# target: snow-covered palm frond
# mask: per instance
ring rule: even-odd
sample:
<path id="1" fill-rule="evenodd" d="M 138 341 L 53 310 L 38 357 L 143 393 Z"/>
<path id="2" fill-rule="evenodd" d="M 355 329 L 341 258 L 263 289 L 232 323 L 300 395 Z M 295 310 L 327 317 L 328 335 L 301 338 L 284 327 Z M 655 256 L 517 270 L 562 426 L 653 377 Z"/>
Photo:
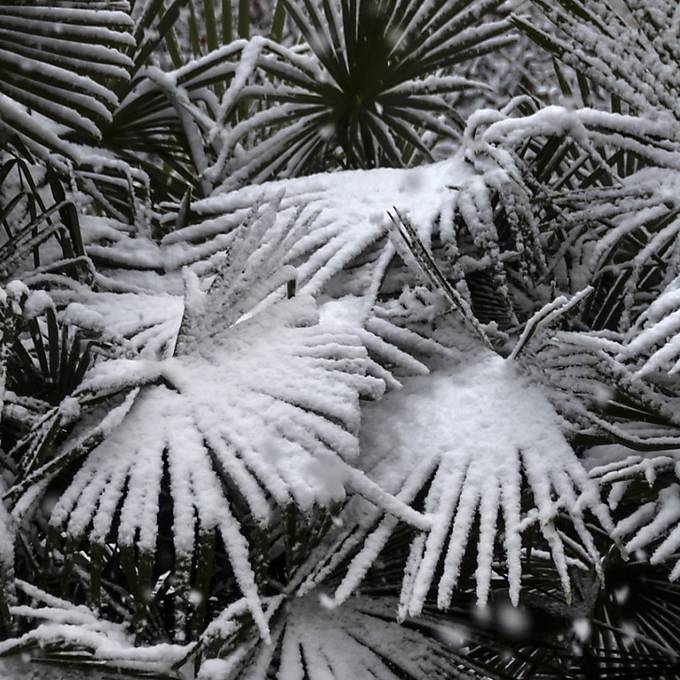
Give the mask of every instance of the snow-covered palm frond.
<path id="1" fill-rule="evenodd" d="M 171 30 L 187 0 L 169 2 L 103 2 L 95 6 L 58 0 L 4 3 L 2 19 L 2 75 L 0 82 L 2 129 L 17 136 L 8 140 L 24 157 L 30 152 L 69 178 L 73 191 L 80 191 L 106 213 L 130 223 L 145 221 L 149 206 L 137 206 L 138 199 L 180 197 L 203 168 L 192 165 L 190 147 L 196 121 L 173 108 L 171 100 L 179 98 L 180 88 L 156 68 L 146 69 L 153 54 L 165 40 L 175 55 L 177 46 Z M 126 107 L 132 91 L 157 88 L 157 79 L 169 86 L 162 89 L 162 107 L 146 100 L 141 109 Z M 159 167 L 158 159 L 168 163 L 174 172 L 168 173 Z M 139 126 L 131 125 L 130 116 L 139 118 Z M 184 130 L 183 121 L 191 121 L 190 129 Z"/>
<path id="2" fill-rule="evenodd" d="M 112 528 L 115 508 L 121 505 L 117 539 L 123 545 L 138 545 L 143 552 L 155 552 L 159 503 L 164 463 L 168 469 L 172 500 L 174 545 L 177 561 L 190 567 L 195 548 L 195 530 L 202 534 L 217 530 L 222 538 L 239 584 L 257 608 L 257 593 L 247 558 L 248 548 L 228 499 L 233 493 L 243 497 L 254 522 L 266 526 L 270 515 L 270 499 L 281 505 L 294 502 L 304 509 L 343 499 L 346 461 L 358 456 L 356 433 L 359 424 L 358 397 L 379 394 L 383 382 L 366 375 L 369 369 L 365 352 L 351 334 L 327 331 L 315 324 L 314 305 L 306 299 L 281 303 L 232 328 L 225 337 L 193 339 L 183 353 L 155 368 L 153 376 L 166 383 L 143 388 L 120 427 L 89 456 L 52 512 L 52 523 L 78 538 L 88 531 L 91 542 L 104 542 Z M 94 376 L 84 387 L 104 389 L 135 377 L 136 361 L 129 379 L 120 363 L 100 365 L 112 378 Z M 180 334 L 179 347 L 186 347 Z"/>
<path id="3" fill-rule="evenodd" d="M 87 280 L 91 274 L 84 252 L 78 211 L 73 200 L 65 194 L 64 184 L 53 171 L 27 162 L 19 154 L 11 153 L 2 156 L 2 168 L 0 172 L 0 194 L 2 198 L 2 208 L 0 212 L 5 227 L 0 238 L 0 279 L 6 280 L 11 276 L 29 276 L 37 270 L 45 277 L 57 273 L 76 280 Z"/>
<path id="4" fill-rule="evenodd" d="M 141 222 L 138 198 L 148 196 L 148 178 L 136 162 L 129 163 L 122 159 L 120 150 L 102 149 L 106 145 L 107 129 L 113 122 L 120 98 L 133 70 L 137 35 L 127 2 L 104 1 L 96 6 L 86 3 L 73 3 L 62 0 L 3 3 L 0 27 L 2 32 L 0 82 L 0 131 L 7 142 L 2 149 L 10 149 L 29 163 L 36 159 L 54 171 L 69 187 L 69 200 L 78 202 L 85 197 L 99 209 L 127 222 Z M 49 214 L 40 221 L 53 222 Z"/>
<path id="5" fill-rule="evenodd" d="M 397 601 L 388 597 L 355 597 L 340 606 L 335 606 L 327 595 L 312 593 L 303 597 L 289 599 L 277 598 L 270 601 L 267 613 L 272 631 L 272 645 L 265 645 L 254 635 L 243 641 L 243 624 L 239 625 L 236 606 L 216 619 L 204 633 L 203 644 L 218 650 L 217 658 L 204 660 L 199 675 L 199 680 L 227 680 L 244 677 L 260 680 L 274 675 L 282 679 L 328 680 L 371 677 L 387 680 L 406 678 L 415 680 L 460 678 L 465 680 L 489 677 L 471 662 L 431 634 L 426 623 L 424 629 L 399 624 L 393 619 Z"/>
<path id="6" fill-rule="evenodd" d="M 426 378 L 405 379 L 403 390 L 386 395 L 380 402 L 366 407 L 361 439 L 369 475 L 405 502 L 411 502 L 424 490 L 424 512 L 431 516 L 432 529 L 413 540 L 404 578 L 400 607 L 401 616 L 419 614 L 432 587 L 439 607 L 449 607 L 474 524 L 480 522 L 476 564 L 477 596 L 480 603 L 486 603 L 496 555 L 496 531 L 502 517 L 511 599 L 517 603 L 520 589 L 523 528 L 538 519 L 540 530 L 549 547 L 567 593 L 570 589 L 563 534 L 554 526 L 560 512 L 565 511 L 583 543 L 582 553 L 595 562 L 598 553 L 584 521 L 584 510 L 591 510 L 605 526 L 611 526 L 595 485 L 591 482 L 562 433 L 560 419 L 541 390 L 527 381 L 511 362 L 491 354 L 468 357 L 462 365 L 442 366 Z M 343 602 L 357 586 L 397 525 L 393 518 L 369 514 L 346 545 L 363 543 L 335 597 Z M 523 497 L 532 496 L 527 513 Z M 444 569 L 438 581 L 434 577 L 439 567 Z"/>
<path id="7" fill-rule="evenodd" d="M 638 113 L 654 109 L 668 112 L 676 119 L 680 118 L 677 95 L 680 84 L 680 64 L 676 45 L 679 35 L 677 5 L 673 0 L 628 0 L 585 2 L 567 0 L 551 3 L 540 0 L 534 0 L 534 4 L 549 20 L 552 25 L 549 32 L 515 16 L 515 23 L 542 47 L 549 50 L 561 61 L 570 66 Z"/>
<path id="8" fill-rule="evenodd" d="M 205 197 L 218 185 L 233 187 L 278 176 L 290 177 L 338 164 L 337 149 L 346 155 L 345 167 L 406 166 L 416 157 L 431 158 L 424 135 L 452 137 L 459 131 L 461 118 L 451 110 L 447 97 L 482 84 L 449 74 L 450 68 L 510 43 L 507 20 L 480 22 L 480 17 L 494 11 L 503 0 L 480 0 L 471 7 L 439 1 L 420 8 L 411 0 L 384 7 L 366 2 L 326 2 L 320 7 L 297 0 L 285 3 L 285 10 L 307 42 L 308 55 L 260 36 L 219 46 L 215 31 L 208 30 L 207 37 L 214 49 L 185 64 L 174 54 L 177 69 L 166 73 L 155 67 L 139 70 L 149 51 L 144 45 L 166 36 L 171 45 L 177 2 L 155 23 L 137 21 L 133 34 L 137 46 L 129 52 L 134 61 L 132 85 L 121 93 L 122 101 L 105 133 L 105 145 L 146 171 L 155 191 L 164 178 L 152 158 L 160 157 L 171 166 L 171 191 L 176 195 L 188 183 Z M 433 31 L 424 45 L 416 44 L 423 30 Z M 138 155 L 137 150 L 154 148 L 151 159 Z M 149 40 L 142 38 L 147 33 L 155 35 Z"/>
<path id="9" fill-rule="evenodd" d="M 98 668 L 105 664 L 109 669 L 123 673 L 144 676 L 155 673 L 161 677 L 178 677 L 174 672 L 174 666 L 186 656 L 188 649 L 179 645 L 166 644 L 144 647 L 138 647 L 123 625 L 103 619 L 85 605 L 77 605 L 43 591 L 27 582 L 17 579 L 16 583 L 21 596 L 30 604 L 15 604 L 10 607 L 11 614 L 16 618 L 34 622 L 34 627 L 19 637 L 7 639 L 0 643 L 0 656 L 29 652 L 36 648 L 41 649 L 43 660 L 65 663 L 77 663 L 90 668 Z"/>
<path id="10" fill-rule="evenodd" d="M 627 511 L 617 524 L 615 535 L 626 542 L 626 549 L 631 552 L 651 549 L 650 564 L 657 565 L 669 562 L 673 564 L 669 579 L 674 581 L 680 578 L 680 562 L 677 557 L 680 543 L 680 457 L 676 449 L 664 455 L 648 456 L 630 455 L 620 460 L 593 468 L 590 475 L 610 487 L 609 503 L 614 509 L 621 503 Z M 636 481 L 647 485 L 647 491 L 641 495 L 641 501 L 631 506 L 624 503 L 627 493 L 633 493 Z"/>
<path id="11" fill-rule="evenodd" d="M 78 415 L 78 403 L 71 396 L 78 387 L 89 366 L 93 363 L 94 347 L 106 345 L 100 339 L 58 319 L 51 297 L 44 291 L 31 291 L 19 281 L 12 281 L 2 293 L 5 298 L 5 313 L 2 322 L 4 328 L 2 349 L 4 402 L 2 415 L 6 426 L 2 441 L 5 451 L 2 462 L 11 484 L 17 483 L 17 475 L 29 473 L 44 462 L 48 451 L 58 438 L 62 427 L 67 427 Z"/>
<path id="12" fill-rule="evenodd" d="M 663 389 L 651 384 L 636 380 L 628 368 L 617 357 L 623 348 L 620 336 L 609 337 L 603 333 L 554 330 L 541 334 L 525 349 L 522 364 L 527 372 L 547 387 L 550 400 L 567 423 L 572 435 L 582 443 L 605 443 L 612 440 L 637 450 L 661 450 L 675 448 L 680 444 L 680 420 L 677 416 L 676 400 Z"/>
<path id="13" fill-rule="evenodd" d="M 95 140 L 101 138 L 101 127 L 110 121 L 117 102 L 113 89 L 116 83 L 128 79 L 131 62 L 125 52 L 134 42 L 130 32 L 132 23 L 128 14 L 120 9 L 120 2 L 104 2 L 95 7 L 56 0 L 41 2 L 4 2 L 0 14 L 0 111 L 2 115 L 2 127 L 19 135 L 30 147 L 35 143 L 72 158 L 70 142 L 66 141 L 69 134 L 76 133 L 84 139 Z"/>
<path id="14" fill-rule="evenodd" d="M 180 198 L 190 185 L 204 196 L 208 196 L 214 186 L 200 175 L 206 171 L 211 157 L 219 152 L 222 139 L 210 144 L 208 140 L 215 118 L 219 115 L 220 101 L 214 89 L 222 92 L 233 82 L 236 88 L 243 85 L 242 81 L 234 82 L 244 67 L 239 65 L 248 42 L 244 40 L 237 40 L 210 52 L 206 57 L 190 61 L 172 72 L 164 72 L 155 66 L 141 69 L 126 92 L 122 93 L 122 99 L 111 124 L 105 131 L 104 143 L 144 169 L 161 199 Z M 170 172 L 158 167 L 156 156 L 163 158 Z M 142 150 L 154 152 L 154 156 L 146 157 L 138 152 Z M 162 25 L 168 30 L 169 20 L 160 18 Z M 140 67 L 139 57 L 146 51 L 142 47 L 136 62 Z"/>
<path id="15" fill-rule="evenodd" d="M 447 161 L 408 170 L 382 169 L 360 172 L 352 171 L 267 183 L 180 205 L 169 205 L 161 220 L 162 230 L 168 232 L 159 243 L 98 227 L 88 239 L 88 223 L 84 226 L 88 252 L 103 273 L 114 275 L 120 290 L 128 279 L 130 291 L 142 288 L 178 292 L 176 271 L 188 265 L 201 276 L 213 273 L 220 256 L 255 202 L 264 205 L 276 202 L 277 223 L 299 221 L 297 241 L 291 245 L 286 261 L 297 266 L 299 287 L 306 292 L 363 295 L 377 267 L 384 268 L 395 254 L 385 238 L 392 223 L 388 213 L 394 210 L 410 222 L 426 246 L 431 244 L 449 279 L 478 307 L 476 295 L 479 277 L 487 276 L 490 288 L 507 289 L 505 273 L 515 259 L 521 272 L 540 271 L 542 254 L 536 222 L 527 193 L 517 198 L 517 184 L 512 177 L 500 182 L 498 168 L 489 169 L 488 177 L 470 177 L 469 164 L 459 155 Z M 514 232 L 499 234 L 495 226 L 494 203 L 495 190 L 512 206 Z M 102 278 L 103 288 L 110 283 Z"/>
<path id="16" fill-rule="evenodd" d="M 572 435 L 582 441 L 613 438 L 626 445 L 641 449 L 668 449 L 678 445 L 680 421 L 676 414 L 675 400 L 662 388 L 637 381 L 623 361 L 624 337 L 620 333 L 562 329 L 578 326 L 581 309 L 594 292 L 591 286 L 570 297 L 558 296 L 538 310 L 526 323 L 512 350 L 503 347 L 511 359 L 516 359 L 524 371 L 547 389 L 546 394 Z M 458 348 L 465 347 L 464 336 L 488 347 L 489 341 L 484 329 L 480 326 L 463 288 L 462 294 L 452 287 L 432 253 L 421 243 L 409 222 L 401 218 L 398 223 L 402 237 L 408 245 L 407 252 L 395 241 L 396 248 L 406 261 L 416 265 L 426 283 L 443 294 L 449 308 L 454 307 L 466 330 L 459 329 L 455 343 Z M 405 291 L 397 302 L 393 300 L 386 308 L 376 307 L 374 312 L 383 316 L 395 315 L 410 324 L 425 312 L 412 310 L 404 316 L 399 309 L 412 293 Z M 435 326 L 434 318 L 447 309 L 437 311 L 436 299 L 430 295 L 429 310 L 424 315 Z M 439 319 L 439 336 L 450 321 Z M 417 343 L 410 342 L 413 351 L 418 352 Z M 437 352 L 431 345 L 430 352 Z"/>
<path id="17" fill-rule="evenodd" d="M 67 465 L 77 461 L 79 469 L 51 512 L 51 524 L 75 540 L 86 538 L 94 545 L 113 539 L 123 548 L 137 547 L 144 556 L 156 551 L 162 488 L 169 488 L 178 593 L 186 591 L 199 537 L 217 532 L 223 542 L 235 577 L 264 633 L 266 628 L 242 522 L 266 527 L 273 507 L 293 503 L 304 511 L 343 500 L 348 490 L 358 492 L 419 527 L 428 523 L 416 512 L 391 497 L 352 466 L 358 455 L 359 398 L 379 396 L 383 392 L 385 371 L 372 362 L 352 326 L 319 324 L 314 300 L 303 295 L 258 309 L 263 298 L 290 282 L 291 269 L 277 269 L 294 233 L 272 223 L 271 214 L 241 230 L 205 294 L 198 279 L 188 272 L 185 312 L 172 358 L 161 361 L 119 359 L 98 364 L 75 395 L 82 401 L 128 389 L 128 395 L 118 410 L 115 430 L 108 425 L 104 442 L 90 433 L 65 444 L 53 460 L 29 468 L 29 474 L 14 485 L 7 496 L 19 503 Z M 180 636 L 185 622 L 181 603 L 177 608 L 177 625 Z M 245 505 L 245 515 L 234 508 Z"/>
<path id="18" fill-rule="evenodd" d="M 619 358 L 632 364 L 635 369 L 635 375 L 639 378 L 658 378 L 663 382 L 671 381 L 680 368 L 680 291 L 677 286 L 680 281 L 675 280 L 657 299 L 653 301 L 641 316 L 636 325 L 631 331 Z"/>
<path id="19" fill-rule="evenodd" d="M 298 290 L 317 296 L 336 277 L 340 292 L 363 295 L 377 260 L 384 256 L 390 219 L 386 211 L 396 208 L 411 219 L 426 239 L 457 194 L 449 185 L 460 182 L 465 168 L 458 158 L 447 161 L 408 170 L 387 169 L 342 172 L 252 186 L 183 205 L 168 205 L 161 219 L 162 229 L 168 232 L 157 244 L 138 235 L 134 238 L 124 231 L 108 229 L 89 220 L 84 221 L 86 250 L 98 266 L 101 288 L 108 289 L 115 275 L 116 291 L 149 291 L 179 294 L 182 287 L 179 272 L 185 265 L 202 277 L 213 275 L 219 265 L 222 256 L 234 239 L 236 229 L 249 219 L 255 219 L 266 211 L 272 211 L 277 229 L 294 228 L 295 240 L 290 239 L 283 263 L 296 266 Z M 252 216 L 253 206 L 260 206 L 257 215 Z"/>
<path id="20" fill-rule="evenodd" d="M 588 109 L 572 111 L 554 105 L 524 116 L 511 116 L 511 106 L 504 112 L 479 111 L 471 117 L 466 132 L 466 158 L 474 164 L 479 197 L 476 206 L 496 206 L 462 215 L 467 222 L 476 221 L 501 243 L 502 266 L 494 266 L 505 285 L 496 296 L 509 298 L 513 311 L 526 318 L 548 301 L 545 294 L 555 285 L 561 293 L 571 294 L 591 283 L 596 289 L 584 318 L 596 328 L 628 327 L 646 303 L 650 294 L 666 285 L 677 269 L 677 253 L 673 246 L 678 230 L 678 206 L 671 196 L 677 162 L 675 137 L 672 124 Z M 529 234 L 516 233 L 523 222 Z M 538 261 L 527 261 L 527 252 Z"/>
<path id="21" fill-rule="evenodd" d="M 214 129 L 206 131 L 209 145 L 219 138 L 221 148 L 205 176 L 214 184 L 227 183 L 230 187 L 275 176 L 294 176 L 337 163 L 336 150 L 341 149 L 349 167 L 404 166 L 416 155 L 431 156 L 421 137 L 424 132 L 452 137 L 458 124 L 447 103 L 446 96 L 480 85 L 448 73 L 452 66 L 470 60 L 508 43 L 507 21 L 480 23 L 479 19 L 503 3 L 499 0 L 481 0 L 470 5 L 437 1 L 421 6 L 409 0 L 386 6 L 367 2 L 325 2 L 321 6 L 292 0 L 283 4 L 307 43 L 309 55 L 256 36 L 244 50 L 235 77 L 221 99 Z M 239 103 L 256 102 L 253 115 L 234 120 L 233 114 Z M 211 70 L 213 54 L 201 59 L 201 71 Z M 424 30 L 432 32 L 427 42 L 417 44 Z M 241 156 L 233 151 L 241 144 L 249 150 Z"/>

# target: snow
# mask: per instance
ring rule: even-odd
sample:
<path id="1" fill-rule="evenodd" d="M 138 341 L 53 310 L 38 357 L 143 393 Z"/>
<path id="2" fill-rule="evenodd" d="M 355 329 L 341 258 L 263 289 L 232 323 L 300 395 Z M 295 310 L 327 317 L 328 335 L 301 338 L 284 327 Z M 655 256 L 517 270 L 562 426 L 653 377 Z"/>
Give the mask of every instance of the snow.
<path id="1" fill-rule="evenodd" d="M 44 313 L 48 309 L 53 308 L 53 303 L 51 298 L 47 292 L 43 291 L 34 291 L 29 294 L 24 304 L 23 308 L 24 314 L 27 319 L 32 319 Z"/>
<path id="2" fill-rule="evenodd" d="M 72 397 L 65 397 L 59 405 L 59 412 L 63 422 L 67 424 L 74 421 L 79 417 L 81 409 L 78 400 Z"/>

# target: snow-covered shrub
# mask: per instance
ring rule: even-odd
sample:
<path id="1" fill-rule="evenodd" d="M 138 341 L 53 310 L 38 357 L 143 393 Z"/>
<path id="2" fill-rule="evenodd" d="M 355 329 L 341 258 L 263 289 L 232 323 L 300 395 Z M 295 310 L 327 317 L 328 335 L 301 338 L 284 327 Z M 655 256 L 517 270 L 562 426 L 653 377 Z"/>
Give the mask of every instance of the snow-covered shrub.
<path id="1" fill-rule="evenodd" d="M 545 81 L 494 109 L 476 109 L 464 122 L 451 106 L 459 90 L 474 86 L 459 70 L 497 48 L 514 44 L 506 17 L 516 4 L 497 1 L 282 1 L 276 19 L 287 18 L 286 40 L 246 35 L 245 3 L 239 3 L 240 27 L 216 26 L 230 2 L 36 2 L 0 5 L 0 285 L 0 625 L 0 655 L 26 651 L 47 660 L 140 675 L 180 678 L 375 678 L 677 677 L 680 420 L 678 408 L 678 175 L 680 160 L 674 99 L 678 17 L 670 3 L 536 2 L 555 29 L 515 16 L 513 23 L 578 74 L 556 68 L 562 103 L 546 107 L 538 97 L 556 85 Z M 575 81 L 586 106 L 574 106 L 567 93 Z M 438 163 L 425 163 L 434 147 L 452 152 Z"/>

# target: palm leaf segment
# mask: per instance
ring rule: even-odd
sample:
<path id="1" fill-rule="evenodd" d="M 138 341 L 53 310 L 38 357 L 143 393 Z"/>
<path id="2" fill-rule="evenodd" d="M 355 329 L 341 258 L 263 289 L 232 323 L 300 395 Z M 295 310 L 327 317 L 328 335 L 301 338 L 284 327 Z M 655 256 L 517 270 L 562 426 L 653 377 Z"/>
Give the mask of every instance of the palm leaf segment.
<path id="1" fill-rule="evenodd" d="M 675 450 L 665 455 L 648 456 L 630 455 L 611 463 L 593 468 L 590 475 L 610 488 L 609 503 L 613 510 L 621 504 L 626 511 L 616 525 L 615 537 L 626 541 L 626 548 L 632 553 L 642 550 L 650 550 L 649 562 L 652 566 L 671 562 L 670 580 L 675 581 L 680 577 L 680 564 L 677 553 L 680 546 L 680 473 L 680 458 Z M 634 496 L 638 501 L 632 509 L 624 502 L 628 492 L 632 493 L 636 483 L 642 481 L 647 487 L 640 503 L 640 496 Z"/>
<path id="2" fill-rule="evenodd" d="M 84 605 L 76 605 L 68 601 L 45 592 L 22 580 L 16 579 L 17 590 L 32 604 L 16 604 L 10 607 L 11 614 L 18 619 L 30 620 L 35 626 L 23 635 L 0 642 L 0 654 L 7 655 L 35 647 L 49 647 L 45 657 L 53 656 L 56 662 L 63 661 L 63 648 L 72 645 L 78 648 L 78 661 L 86 667 L 96 667 L 105 662 L 119 673 L 132 674 L 139 673 L 143 676 L 151 672 L 166 677 L 175 677 L 172 668 L 186 656 L 187 649 L 179 645 L 161 644 L 144 648 L 140 651 L 123 625 L 102 619 L 96 612 Z"/>
<path id="3" fill-rule="evenodd" d="M 679 438 L 670 436 L 658 438 L 657 445 L 650 454 L 642 455 L 625 450 L 614 462 L 598 466 L 591 471 L 592 476 L 610 488 L 609 503 L 613 509 L 621 508 L 624 513 L 617 526 L 616 535 L 628 541 L 627 548 L 631 551 L 651 549 L 650 564 L 659 564 L 676 561 L 670 573 L 671 581 L 680 578 L 680 564 L 677 560 L 677 551 L 680 545 L 680 460 L 678 456 Z M 680 329 L 680 299 L 677 279 L 646 310 L 621 346 L 617 358 L 629 366 L 639 386 L 646 385 L 654 386 L 658 391 L 670 394 L 667 400 L 672 412 L 677 412 L 677 398 L 672 397 L 676 385 L 680 348 L 678 341 Z M 655 425 L 653 421 L 645 426 L 653 433 Z M 631 506 L 627 502 L 629 496 L 638 502 Z M 639 482 L 646 488 L 640 496 Z M 659 449 L 667 449 L 663 454 L 659 454 Z"/>
<path id="4" fill-rule="evenodd" d="M 680 279 L 676 279 L 668 287 L 644 312 L 630 331 L 619 358 L 629 364 L 635 371 L 635 376 L 663 384 L 669 378 L 672 382 L 680 369 Z"/>

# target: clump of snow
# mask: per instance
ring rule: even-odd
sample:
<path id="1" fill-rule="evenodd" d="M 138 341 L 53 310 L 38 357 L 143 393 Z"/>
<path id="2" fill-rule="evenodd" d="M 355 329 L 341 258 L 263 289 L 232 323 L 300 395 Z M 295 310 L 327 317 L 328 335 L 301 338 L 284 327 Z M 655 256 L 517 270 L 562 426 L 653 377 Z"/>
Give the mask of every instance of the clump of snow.
<path id="1" fill-rule="evenodd" d="M 106 328 L 103 316 L 96 311 L 88 308 L 81 303 L 74 302 L 69 304 L 63 312 L 62 319 L 66 323 L 93 330 L 101 331 Z"/>
<path id="2" fill-rule="evenodd" d="M 67 423 L 75 421 L 80 415 L 80 405 L 77 399 L 72 397 L 65 397 L 59 405 L 59 412 L 63 422 Z"/>
<path id="3" fill-rule="evenodd" d="M 53 303 L 49 294 L 44 291 L 40 290 L 30 292 L 24 304 L 24 314 L 27 319 L 32 319 L 44 313 L 48 309 L 53 308 Z"/>
<path id="4" fill-rule="evenodd" d="M 18 303 L 27 298 L 30 294 L 28 287 L 22 282 L 18 280 L 14 280 L 5 285 L 5 291 L 8 298 L 12 301 Z"/>

